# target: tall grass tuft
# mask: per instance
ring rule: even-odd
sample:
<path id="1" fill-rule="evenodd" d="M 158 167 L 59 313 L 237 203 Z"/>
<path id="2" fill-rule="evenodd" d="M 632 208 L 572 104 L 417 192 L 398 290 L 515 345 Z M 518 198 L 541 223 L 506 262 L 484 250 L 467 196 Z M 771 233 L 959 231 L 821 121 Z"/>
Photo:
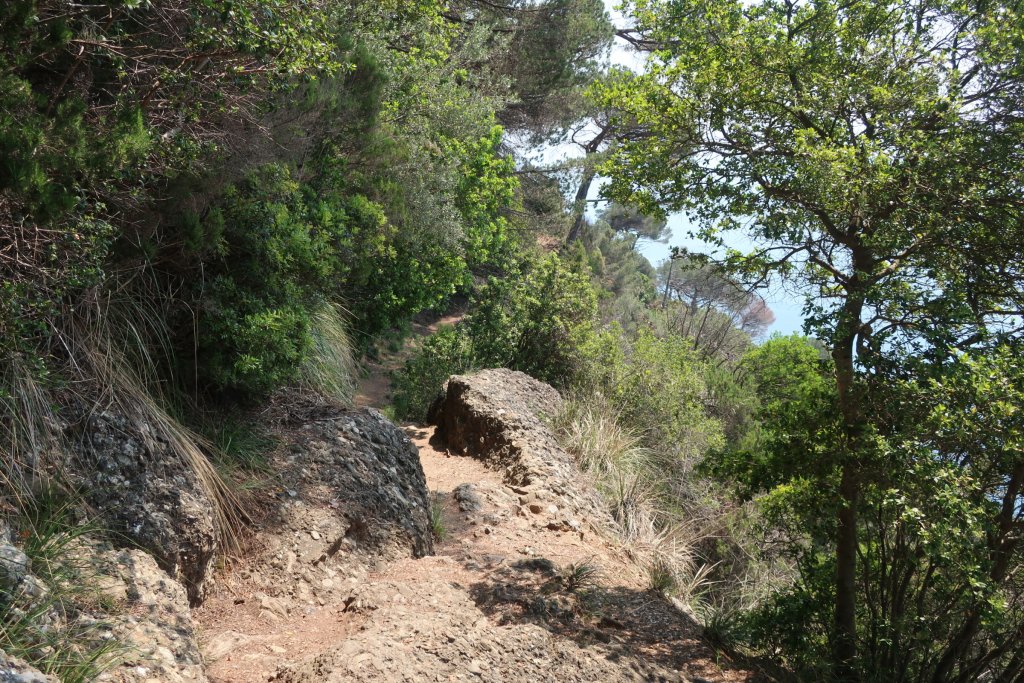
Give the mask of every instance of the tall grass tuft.
<path id="1" fill-rule="evenodd" d="M 612 409 L 603 403 L 570 398 L 565 404 L 564 410 L 555 420 L 555 428 L 565 449 L 573 455 L 582 470 L 599 478 L 617 471 L 640 469 L 649 458 L 650 452 L 641 446 L 639 436 L 630 430 L 622 427 Z"/>
<path id="2" fill-rule="evenodd" d="M 18 509 L 26 496 L 31 495 L 46 468 L 60 461 L 56 454 L 61 448 L 62 437 L 53 408 L 52 398 L 39 381 L 37 368 L 33 368 L 24 358 L 15 355 L 6 363 L 0 363 L 0 454 L 0 490 L 6 500 L 0 500 L 0 506 Z"/>
<path id="3" fill-rule="evenodd" d="M 674 596 L 686 603 L 699 598 L 707 585 L 712 567 L 698 562 L 697 547 L 702 539 L 700 532 L 680 518 L 678 501 L 673 501 L 673 487 L 663 479 L 667 470 L 657 454 L 642 446 L 640 435 L 622 425 L 616 411 L 598 399 L 568 399 L 561 415 L 555 418 L 554 427 L 563 446 L 576 460 L 580 469 L 594 477 L 595 483 L 619 529 L 620 536 L 637 563 L 647 575 L 650 587 L 660 593 Z"/>
<path id="4" fill-rule="evenodd" d="M 431 530 L 435 540 L 442 543 L 447 537 L 448 532 L 444 517 L 445 499 L 444 493 L 436 492 L 432 492 L 430 499 L 430 518 Z"/>
<path id="5" fill-rule="evenodd" d="M 160 296 L 154 294 L 150 297 L 113 296 L 95 301 L 77 312 L 67 332 L 61 336 L 72 360 L 66 371 L 76 386 L 83 387 L 81 399 L 94 409 L 112 408 L 136 420 L 149 424 L 159 437 L 189 469 L 212 504 L 214 518 L 222 545 L 229 552 L 237 549 L 239 535 L 245 516 L 241 501 L 211 462 L 210 455 L 217 451 L 214 444 L 178 420 L 168 409 L 170 402 L 161 379 L 175 363 L 169 356 L 172 346 L 164 321 L 167 313 L 159 309 Z"/>
<path id="6" fill-rule="evenodd" d="M 82 555 L 85 537 L 100 531 L 99 525 L 91 522 L 80 523 L 75 517 L 81 502 L 75 494 L 51 483 L 23 500 L 18 513 L 11 518 L 16 535 L 29 562 L 28 571 L 43 583 L 34 587 L 24 583 L 12 593 L 0 592 L 0 649 L 29 663 L 44 673 L 53 675 L 63 682 L 85 683 L 115 664 L 127 648 L 109 635 L 109 626 L 97 612 L 108 614 L 111 606 L 100 597 L 95 569 Z"/>
<path id="7" fill-rule="evenodd" d="M 324 395 L 345 404 L 350 404 L 356 388 L 357 365 L 346 323 L 347 313 L 342 306 L 332 303 L 324 303 L 312 313 L 312 334 L 314 342 L 312 349 L 301 370 L 301 385 L 305 388 Z"/>

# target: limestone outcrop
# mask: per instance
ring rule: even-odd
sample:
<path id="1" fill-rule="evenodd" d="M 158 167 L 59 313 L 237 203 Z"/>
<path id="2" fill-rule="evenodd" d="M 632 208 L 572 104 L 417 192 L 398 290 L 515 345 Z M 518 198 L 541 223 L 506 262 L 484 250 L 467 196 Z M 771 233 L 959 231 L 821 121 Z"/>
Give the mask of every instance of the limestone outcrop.
<path id="1" fill-rule="evenodd" d="M 215 505 L 204 489 L 192 465 L 158 428 L 139 415 L 130 415 L 112 409 L 90 412 L 72 422 L 73 461 L 71 469 L 81 477 L 81 490 L 105 527 L 113 533 L 111 537 L 142 548 L 155 557 L 161 568 L 184 585 L 191 603 L 198 604 L 207 595 L 219 545 L 214 515 Z"/>
<path id="2" fill-rule="evenodd" d="M 593 528 L 606 530 L 614 528 L 614 524 L 590 483 L 584 481 L 572 457 L 561 447 L 546 421 L 556 416 L 562 408 L 562 398 L 554 388 L 521 372 L 504 369 L 490 369 L 471 374 L 451 377 L 432 411 L 433 422 L 437 425 L 436 438 L 453 452 L 481 459 L 489 466 L 502 471 L 504 482 L 520 495 L 520 503 L 533 513 L 547 515 L 553 528 L 577 529 L 588 520 Z"/>

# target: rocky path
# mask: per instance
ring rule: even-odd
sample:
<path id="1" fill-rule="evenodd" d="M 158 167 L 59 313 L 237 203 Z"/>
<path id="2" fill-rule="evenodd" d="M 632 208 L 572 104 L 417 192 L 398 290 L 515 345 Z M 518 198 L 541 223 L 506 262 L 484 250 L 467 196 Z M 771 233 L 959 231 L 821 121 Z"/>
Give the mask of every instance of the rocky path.
<path id="1" fill-rule="evenodd" d="M 285 523 L 256 540 L 265 546 L 247 565 L 234 568 L 212 598 L 197 613 L 209 679 L 220 683 L 271 680 L 292 683 L 339 681 L 736 681 L 755 680 L 751 673 L 734 667 L 701 642 L 697 626 L 664 599 L 645 591 L 640 575 L 617 543 L 590 530 L 564 525 L 556 500 L 522 502 L 526 498 L 504 482 L 502 474 L 471 457 L 449 454 L 443 446 L 431 443 L 433 428 L 406 428 L 418 449 L 428 488 L 443 511 L 444 539 L 436 544 L 433 555 L 415 559 L 408 557 L 367 567 L 364 562 L 349 563 L 340 557 L 321 563 L 304 563 L 329 536 L 330 507 L 311 498 Z"/>
<path id="2" fill-rule="evenodd" d="M 604 506 L 538 417 L 558 411 L 561 399 L 553 389 L 517 372 L 488 371 L 450 383 L 438 428 L 407 426 L 403 435 L 370 407 L 325 416 L 299 416 L 272 466 L 279 476 L 266 493 L 269 513 L 244 554 L 245 560 L 224 572 L 212 596 L 195 612 L 208 678 L 212 683 L 321 683 L 348 681 L 467 681 L 527 683 L 542 681 L 752 681 L 760 678 L 702 642 L 699 625 L 663 597 L 646 590 L 645 578 L 618 539 Z M 401 353 L 371 368 L 359 387 L 358 405 L 381 405 L 388 400 L 388 371 L 401 362 Z M 420 337 L 459 318 L 452 316 L 416 330 Z"/>
<path id="3" fill-rule="evenodd" d="M 365 373 L 358 383 L 353 401 L 358 406 L 365 406 L 380 408 L 390 403 L 390 377 L 393 372 L 401 367 L 413 351 L 415 341 L 436 333 L 441 327 L 454 325 L 461 321 L 465 314 L 464 310 L 458 309 L 426 322 L 414 322 L 412 326 L 412 336 L 407 339 L 398 351 L 386 355 L 375 361 L 367 362 L 364 369 Z"/>

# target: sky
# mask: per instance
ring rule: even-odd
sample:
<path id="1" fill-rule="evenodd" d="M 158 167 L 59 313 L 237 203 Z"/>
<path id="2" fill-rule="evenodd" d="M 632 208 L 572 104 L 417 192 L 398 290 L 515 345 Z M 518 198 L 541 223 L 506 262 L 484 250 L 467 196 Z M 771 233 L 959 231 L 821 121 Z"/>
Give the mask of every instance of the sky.
<path id="1" fill-rule="evenodd" d="M 767 329 L 767 335 L 778 333 L 785 335 L 802 331 L 803 319 L 802 313 L 803 297 L 787 291 L 780 286 L 758 291 L 775 315 L 775 322 Z M 653 265 L 657 266 L 668 258 L 672 246 L 685 247 L 690 253 L 714 253 L 709 244 L 697 239 L 687 237 L 687 233 L 694 228 L 684 214 L 674 214 L 669 217 L 669 226 L 672 231 L 672 235 L 667 244 L 648 241 L 643 241 L 638 249 Z M 727 246 L 737 249 L 751 248 L 752 244 L 736 236 L 725 236 Z"/>
<path id="2" fill-rule="evenodd" d="M 667 259 L 672 246 L 684 247 L 692 253 L 713 253 L 710 244 L 686 236 L 694 228 L 685 214 L 674 214 L 669 217 L 669 224 L 672 234 L 667 244 L 646 242 L 641 245 L 641 252 L 655 267 Z M 775 287 L 769 290 L 760 292 L 776 316 L 775 323 L 769 328 L 768 333 L 788 334 L 802 331 L 803 318 L 802 314 L 803 298 L 780 287 Z M 622 40 L 616 40 L 610 56 L 611 63 L 638 70 L 642 69 L 643 57 L 629 48 Z M 605 5 L 617 27 L 629 26 L 628 21 L 614 7 L 620 0 L 605 0 Z M 727 246 L 739 250 L 749 249 L 752 245 L 741 237 L 735 235 L 726 237 Z M 589 199 L 597 200 L 600 195 L 600 182 L 594 182 Z M 592 213 L 600 209 L 600 205 L 590 204 Z"/>

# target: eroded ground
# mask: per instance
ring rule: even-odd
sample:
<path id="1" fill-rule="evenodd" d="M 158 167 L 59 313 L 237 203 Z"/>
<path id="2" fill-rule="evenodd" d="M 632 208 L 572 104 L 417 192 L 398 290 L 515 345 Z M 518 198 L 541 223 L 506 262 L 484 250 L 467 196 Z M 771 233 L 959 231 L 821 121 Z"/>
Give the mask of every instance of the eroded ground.
<path id="1" fill-rule="evenodd" d="M 450 455 L 430 444 L 431 429 L 408 428 L 418 447 L 428 486 L 442 504 L 445 536 L 431 557 L 398 560 L 367 570 L 363 559 L 340 552 L 322 562 L 307 561 L 332 542 L 324 521 L 329 519 L 330 499 L 292 500 L 286 522 L 259 534 L 248 564 L 233 568 L 211 600 L 198 613 L 211 681 L 240 683 L 270 679 L 290 683 L 325 681 L 595 681 L 640 680 L 744 681 L 756 678 L 702 642 L 697 625 L 664 599 L 645 590 L 641 576 L 614 540 L 564 526 L 555 501 L 522 501 L 519 493 L 503 484 L 500 476 L 472 458 Z"/>

